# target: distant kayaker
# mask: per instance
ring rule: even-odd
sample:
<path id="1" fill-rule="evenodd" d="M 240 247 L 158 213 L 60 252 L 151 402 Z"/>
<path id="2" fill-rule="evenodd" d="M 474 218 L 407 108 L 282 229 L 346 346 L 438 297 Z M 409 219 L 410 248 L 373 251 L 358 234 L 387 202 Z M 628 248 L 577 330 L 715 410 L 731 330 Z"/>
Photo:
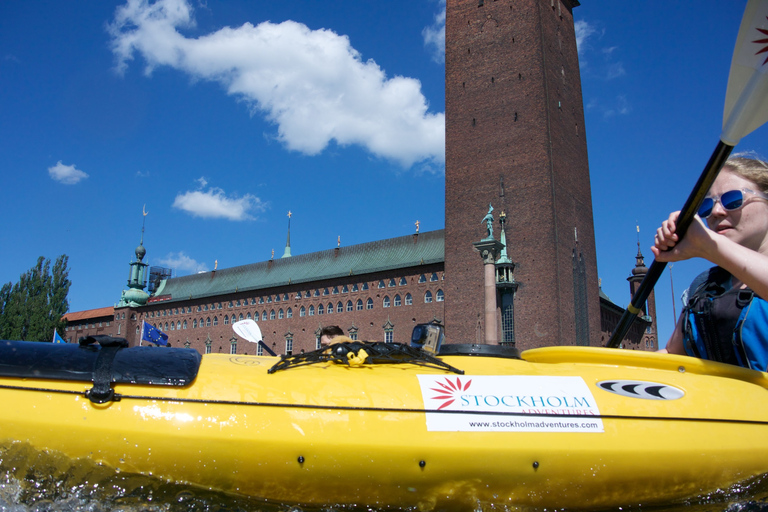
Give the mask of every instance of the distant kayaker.
<path id="1" fill-rule="evenodd" d="M 319 338 L 321 346 L 327 346 L 331 344 L 333 339 L 338 336 L 344 336 L 344 331 L 338 326 L 333 325 L 331 326 L 327 326 L 321 329 Z"/>
<path id="2" fill-rule="evenodd" d="M 700 257 L 717 265 L 696 278 L 684 295 L 684 309 L 666 346 L 666 351 L 675 354 L 685 354 L 765 371 L 768 364 L 768 287 L 768 165 L 765 161 L 742 154 L 729 158 L 709 191 L 681 242 L 674 230 L 680 212 L 673 212 L 657 231 L 653 253 L 659 262 L 673 262 Z"/>

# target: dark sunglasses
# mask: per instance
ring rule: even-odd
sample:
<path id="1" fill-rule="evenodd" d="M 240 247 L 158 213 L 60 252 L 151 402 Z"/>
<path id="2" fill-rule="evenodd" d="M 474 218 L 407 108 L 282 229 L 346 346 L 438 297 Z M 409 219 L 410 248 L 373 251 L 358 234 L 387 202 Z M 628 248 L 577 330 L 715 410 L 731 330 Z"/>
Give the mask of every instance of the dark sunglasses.
<path id="1" fill-rule="evenodd" d="M 698 212 L 699 217 L 703 219 L 708 218 L 712 213 L 715 204 L 719 201 L 725 211 L 731 211 L 740 209 L 744 205 L 745 194 L 752 194 L 764 199 L 768 199 L 768 195 L 748 189 L 742 189 L 740 190 L 731 190 L 726 192 L 719 196 L 713 196 L 704 198 Z"/>

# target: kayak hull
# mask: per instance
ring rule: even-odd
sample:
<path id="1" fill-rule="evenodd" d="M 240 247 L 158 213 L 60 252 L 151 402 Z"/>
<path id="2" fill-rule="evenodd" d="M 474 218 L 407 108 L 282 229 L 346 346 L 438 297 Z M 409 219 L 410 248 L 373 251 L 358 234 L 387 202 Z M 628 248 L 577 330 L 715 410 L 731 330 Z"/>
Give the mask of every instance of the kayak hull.
<path id="1" fill-rule="evenodd" d="M 585 508 L 664 503 L 707 493 L 768 472 L 768 415 L 765 411 L 766 374 L 683 357 L 592 349 L 551 348 L 523 352 L 523 359 L 452 356 L 440 359 L 465 372 L 460 377 L 441 369 L 408 364 L 350 366 L 326 362 L 267 373 L 280 358 L 206 354 L 193 383 L 179 386 L 115 383 L 116 400 L 97 405 L 84 396 L 93 383 L 0 376 L 0 399 L 4 405 L 0 429 L 3 442 L 26 442 L 36 449 L 91 460 L 113 468 L 277 502 L 307 505 L 360 505 L 378 507 L 414 507 L 427 510 L 454 504 L 459 507 L 485 505 Z M 464 387 L 483 382 L 541 386 L 558 381 L 584 383 L 592 413 L 565 414 L 535 392 L 520 397 L 528 412 L 476 411 L 466 428 L 458 421 L 466 415 L 451 406 L 492 395 L 466 393 L 441 411 L 429 400 L 435 386 L 423 382 L 446 382 Z M 672 399 L 651 399 L 605 390 L 606 383 L 660 384 L 678 392 Z M 545 430 L 554 423 L 572 425 L 577 431 Z"/>

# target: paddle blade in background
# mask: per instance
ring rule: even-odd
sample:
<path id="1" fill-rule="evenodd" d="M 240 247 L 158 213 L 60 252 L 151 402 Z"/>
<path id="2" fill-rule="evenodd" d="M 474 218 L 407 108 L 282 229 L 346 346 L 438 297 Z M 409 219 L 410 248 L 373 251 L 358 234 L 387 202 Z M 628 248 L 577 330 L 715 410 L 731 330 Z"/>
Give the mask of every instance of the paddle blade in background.
<path id="1" fill-rule="evenodd" d="M 722 141 L 729 145 L 734 146 L 744 137 L 768 121 L 768 0 L 749 0 L 739 30 L 732 60 L 724 109 Z"/>
<path id="2" fill-rule="evenodd" d="M 251 319 L 245 319 L 232 324 L 232 327 L 236 334 L 247 341 L 257 343 L 262 340 L 262 334 L 260 329 L 256 322 Z"/>

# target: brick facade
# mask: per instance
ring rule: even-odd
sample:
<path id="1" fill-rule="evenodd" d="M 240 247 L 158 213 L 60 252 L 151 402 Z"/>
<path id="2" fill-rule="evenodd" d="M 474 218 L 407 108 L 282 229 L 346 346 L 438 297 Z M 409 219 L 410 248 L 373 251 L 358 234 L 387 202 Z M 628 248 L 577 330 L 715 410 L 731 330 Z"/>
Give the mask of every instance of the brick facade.
<path id="1" fill-rule="evenodd" d="M 233 316 L 238 320 L 251 317 L 257 320 L 266 344 L 278 355 L 288 353 L 287 339 L 292 338 L 292 353 L 314 350 L 316 346 L 316 332 L 323 326 L 337 325 L 360 340 L 384 341 L 386 329 L 391 329 L 393 342 L 409 343 L 414 324 L 443 319 L 443 273 L 441 264 L 416 267 L 328 281 L 320 281 L 247 292 L 220 295 L 192 300 L 156 301 L 141 308 L 127 308 L 125 333 L 132 347 L 139 343 L 141 320 L 145 320 L 169 334 L 169 346 L 194 348 L 203 354 L 207 352 L 206 342 L 210 341 L 210 351 L 214 353 L 230 353 L 232 337 L 236 342 L 236 354 L 256 354 L 256 345 L 235 336 L 231 325 Z M 333 313 L 327 313 L 329 305 L 333 305 Z M 130 322 L 133 313 L 137 317 Z M 427 303 L 427 292 L 431 298 Z M 389 305 L 385 308 L 385 298 Z"/>
<path id="2" fill-rule="evenodd" d="M 600 332 L 599 300 L 590 186 L 579 70 L 570 0 L 448 0 L 446 28 L 446 328 L 448 338 L 475 342 L 483 339 L 482 278 L 482 266 L 471 244 L 486 235 L 480 221 L 490 204 L 507 215 L 507 253 L 516 266 L 515 323 L 518 348 L 585 343 L 597 344 Z M 575 261 L 582 268 L 580 285 L 576 286 Z M 577 339 L 577 329 L 581 324 L 589 334 Z M 576 307 L 581 291 L 585 298 L 581 312 Z"/>

